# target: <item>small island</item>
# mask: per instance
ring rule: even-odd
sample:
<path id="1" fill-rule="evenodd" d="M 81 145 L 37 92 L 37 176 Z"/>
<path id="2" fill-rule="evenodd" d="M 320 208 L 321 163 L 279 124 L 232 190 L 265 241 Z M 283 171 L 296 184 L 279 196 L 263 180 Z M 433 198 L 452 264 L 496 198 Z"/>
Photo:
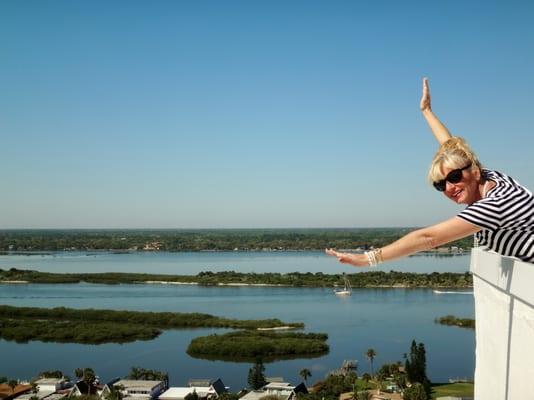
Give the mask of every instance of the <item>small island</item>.
<path id="1" fill-rule="evenodd" d="M 50 309 L 42 308 L 17 307 L 0 305 L 0 337 L 6 340 L 21 342 L 36 340 L 47 342 L 78 343 L 85 344 L 124 343 L 139 340 L 148 340 L 156 338 L 165 329 L 208 328 L 227 328 L 251 330 L 262 328 L 288 327 L 298 329 L 305 327 L 302 323 L 288 323 L 275 319 L 253 320 L 242 320 L 222 318 L 207 314 L 190 313 L 149 312 L 105 310 L 91 309 L 73 309 L 61 307 Z"/>
<path id="2" fill-rule="evenodd" d="M 471 329 L 475 329 L 475 320 L 473 319 L 463 318 L 459 318 L 453 315 L 449 315 L 437 318 L 436 318 L 435 322 L 444 325 L 453 326 L 457 326 L 463 328 Z"/>
<path id="3" fill-rule="evenodd" d="M 220 335 L 216 334 L 193 339 L 187 349 L 187 353 L 193 357 L 214 360 L 227 360 L 247 362 L 253 362 L 259 358 L 265 361 L 272 361 L 281 359 L 311 357 L 316 357 L 328 353 L 329 347 L 326 343 L 329 335 L 314 333 L 263 331 L 237 331 Z"/>

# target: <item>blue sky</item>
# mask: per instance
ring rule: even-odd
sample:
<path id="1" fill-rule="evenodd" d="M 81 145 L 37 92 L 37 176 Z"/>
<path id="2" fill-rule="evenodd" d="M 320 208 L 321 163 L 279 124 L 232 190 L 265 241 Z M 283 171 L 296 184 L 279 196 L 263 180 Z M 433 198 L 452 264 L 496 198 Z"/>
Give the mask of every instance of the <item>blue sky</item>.
<path id="1" fill-rule="evenodd" d="M 467 138 L 485 165 L 506 172 L 533 190 L 534 186 L 533 150 L 534 146 L 534 2 L 479 1 L 413 2 L 302 1 L 0 1 L 0 164 L 3 186 L 0 202 L 0 228 L 210 228 L 423 226 L 451 217 L 460 209 L 426 184 L 426 171 L 437 146 L 418 110 L 422 76 L 430 77 L 434 111 L 454 133 Z"/>

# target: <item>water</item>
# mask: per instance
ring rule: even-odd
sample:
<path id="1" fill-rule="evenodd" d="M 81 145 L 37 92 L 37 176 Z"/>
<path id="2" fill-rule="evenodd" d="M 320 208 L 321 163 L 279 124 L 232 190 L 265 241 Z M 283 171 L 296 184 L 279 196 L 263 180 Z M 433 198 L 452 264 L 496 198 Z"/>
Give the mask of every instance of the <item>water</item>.
<path id="1" fill-rule="evenodd" d="M 44 255 L 40 254 L 26 255 L 0 255 L 0 268 L 5 269 L 12 268 L 33 269 L 45 272 L 68 272 L 72 273 L 91 272 L 126 272 L 194 275 L 202 271 L 211 271 L 216 272 L 234 270 L 240 272 L 314 272 L 333 273 L 366 271 L 370 268 L 352 268 L 338 263 L 335 258 L 326 256 L 322 251 L 307 251 L 305 252 L 182 252 L 178 253 L 160 252 L 136 252 L 124 254 L 115 254 L 107 252 L 61 252 Z M 382 265 L 378 268 L 385 271 L 393 270 L 405 272 L 466 272 L 469 267 L 469 256 L 447 256 L 419 255 L 392 261 Z"/>
<path id="2" fill-rule="evenodd" d="M 281 376 L 294 383 L 300 382 L 299 371 L 306 367 L 312 371 L 311 383 L 321 378 L 330 370 L 338 368 L 344 359 L 359 359 L 359 374 L 370 370 L 364 354 L 368 348 L 374 348 L 378 354 L 374 361 L 375 369 L 383 363 L 400 360 L 409 349 L 412 338 L 426 345 L 428 374 L 433 381 L 445 381 L 450 377 L 472 377 L 474 368 L 474 331 L 434 324 L 434 318 L 448 314 L 466 317 L 474 317 L 473 296 L 452 294 L 436 294 L 428 289 L 358 289 L 348 298 L 335 297 L 330 289 L 270 287 L 210 287 L 159 285 L 98 285 L 81 283 L 65 285 L 0 285 L 0 303 L 21 306 L 125 309 L 148 311 L 204 312 L 220 316 L 245 319 L 278 318 L 288 322 L 305 322 L 306 331 L 329 333 L 330 354 L 318 358 L 278 361 L 266 365 L 266 375 Z M 182 386 L 191 378 L 219 377 L 235 391 L 245 386 L 250 364 L 193 359 L 184 352 L 190 340 L 198 336 L 225 331 L 220 329 L 167 330 L 157 339 L 126 344 L 86 345 L 31 342 L 25 345 L 0 340 L 0 376 L 30 378 L 43 370 L 59 369 L 72 376 L 74 368 L 92 366 L 103 380 L 126 375 L 132 366 L 168 371 L 172 386 Z M 41 256 L 0 256 L 0 268 L 13 267 L 62 272 L 96 272 L 109 271 L 171 273 L 184 274 L 208 270 L 265 271 L 288 272 L 292 271 L 329 272 L 353 271 L 321 255 L 320 253 L 171 253 L 81 256 L 76 258 L 69 255 Z M 382 269 L 441 271 L 449 270 L 466 271 L 469 257 L 411 257 L 394 266 L 384 265 Z"/>

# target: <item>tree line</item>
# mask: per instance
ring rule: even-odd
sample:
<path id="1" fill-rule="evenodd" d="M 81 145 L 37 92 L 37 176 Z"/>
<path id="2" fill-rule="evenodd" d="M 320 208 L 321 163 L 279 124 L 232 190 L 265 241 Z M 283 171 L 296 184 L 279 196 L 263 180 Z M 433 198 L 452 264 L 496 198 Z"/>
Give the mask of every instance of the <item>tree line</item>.
<path id="1" fill-rule="evenodd" d="M 444 272 L 418 273 L 391 271 L 373 271 L 348 274 L 335 274 L 293 272 L 287 273 L 246 273 L 231 271 L 216 272 L 204 271 L 194 275 L 172 275 L 128 273 L 81 273 L 77 274 L 61 273 L 50 273 L 12 268 L 8 270 L 0 270 L 0 281 L 25 281 L 31 283 L 48 283 L 53 284 L 86 282 L 91 283 L 107 284 L 157 282 L 173 282 L 194 283 L 207 286 L 222 284 L 253 284 L 280 285 L 298 287 L 332 287 L 336 285 L 343 285 L 345 276 L 349 280 L 353 288 L 380 287 L 422 287 L 445 288 L 472 288 L 472 276 L 469 272 L 461 273 Z"/>
<path id="2" fill-rule="evenodd" d="M 401 237 L 415 228 L 348 228 L 344 229 L 255 229 L 177 230 L 40 230 L 0 230 L 0 251 L 22 251 L 103 250 L 129 250 L 157 249 L 167 251 L 200 251 L 205 250 L 220 251 L 239 250 L 246 251 L 267 249 L 282 250 L 320 250 L 331 247 L 347 249 L 383 246 Z M 466 249 L 472 247 L 472 238 L 467 238 L 450 244 Z"/>

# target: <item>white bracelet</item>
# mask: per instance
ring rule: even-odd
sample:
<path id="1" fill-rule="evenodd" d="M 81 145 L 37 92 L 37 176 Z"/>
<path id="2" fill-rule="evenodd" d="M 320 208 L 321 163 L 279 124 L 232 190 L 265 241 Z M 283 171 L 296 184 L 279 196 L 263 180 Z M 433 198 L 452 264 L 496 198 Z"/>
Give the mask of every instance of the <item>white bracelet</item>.
<path id="1" fill-rule="evenodd" d="M 378 265 L 379 263 L 383 262 L 382 256 L 380 247 L 379 249 L 374 249 L 370 251 L 364 253 L 366 256 L 368 260 L 369 266 L 374 267 Z"/>
<path id="2" fill-rule="evenodd" d="M 369 265 L 369 266 L 373 267 L 377 265 L 377 261 L 375 255 L 373 251 L 369 251 L 364 253 L 367 257 Z"/>

